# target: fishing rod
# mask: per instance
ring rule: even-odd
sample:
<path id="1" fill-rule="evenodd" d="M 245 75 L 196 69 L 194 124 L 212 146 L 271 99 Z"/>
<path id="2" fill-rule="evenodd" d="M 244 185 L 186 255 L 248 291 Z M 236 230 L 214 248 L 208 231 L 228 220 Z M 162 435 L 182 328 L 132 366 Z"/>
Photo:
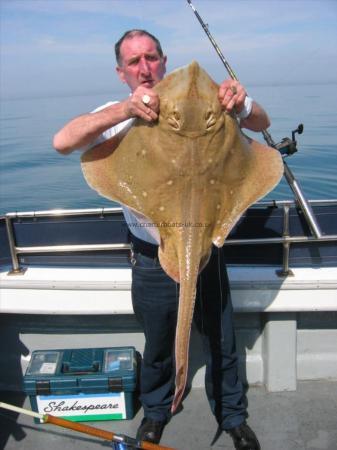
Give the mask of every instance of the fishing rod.
<path id="1" fill-rule="evenodd" d="M 114 449 L 119 450 L 135 449 L 154 450 L 175 450 L 174 448 L 166 447 L 146 441 L 137 441 L 137 440 L 124 435 L 118 435 L 112 432 L 68 420 L 48 414 L 42 414 L 29 410 L 6 403 L 0 401 L 0 408 L 16 412 L 27 415 L 39 420 L 43 423 L 50 423 L 65 428 L 70 429 L 106 440 L 112 442 Z"/>
<path id="2" fill-rule="evenodd" d="M 314 213 L 303 192 L 299 184 L 285 160 L 284 157 L 291 155 L 297 151 L 295 136 L 295 133 L 302 134 L 304 125 L 300 124 L 297 129 L 292 131 L 292 139 L 288 138 L 284 138 L 280 143 L 275 143 L 275 142 L 270 134 L 267 130 L 262 130 L 263 137 L 269 146 L 279 150 L 283 158 L 284 170 L 284 174 L 289 186 L 293 193 L 302 211 L 313 234 L 316 238 L 320 238 L 322 234 L 320 227 L 314 215 Z M 240 81 L 224 56 L 221 50 L 215 41 L 209 30 L 208 26 L 203 20 L 193 4 L 191 0 L 187 0 L 187 2 L 193 11 L 198 20 L 217 53 L 220 59 L 224 65 L 231 78 L 236 81 Z"/>

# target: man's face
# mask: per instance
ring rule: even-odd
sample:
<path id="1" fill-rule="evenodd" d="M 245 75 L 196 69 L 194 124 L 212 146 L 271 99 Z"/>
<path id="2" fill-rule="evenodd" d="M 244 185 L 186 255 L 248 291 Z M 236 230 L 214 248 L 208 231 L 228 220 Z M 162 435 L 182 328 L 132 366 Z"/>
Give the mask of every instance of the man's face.
<path id="1" fill-rule="evenodd" d="M 121 61 L 121 66 L 117 66 L 117 71 L 120 78 L 125 84 L 126 82 L 133 92 L 138 86 L 142 85 L 148 88 L 152 88 L 156 84 L 163 78 L 166 70 L 166 56 L 161 57 L 157 51 L 155 42 L 149 37 L 145 35 L 128 38 L 123 41 L 120 49 Z"/>

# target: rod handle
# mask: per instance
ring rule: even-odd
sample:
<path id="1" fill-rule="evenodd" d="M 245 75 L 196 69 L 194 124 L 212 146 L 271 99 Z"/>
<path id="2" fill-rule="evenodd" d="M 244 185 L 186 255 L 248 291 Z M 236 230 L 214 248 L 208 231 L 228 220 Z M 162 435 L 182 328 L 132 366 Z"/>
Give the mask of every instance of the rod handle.
<path id="1" fill-rule="evenodd" d="M 114 440 L 115 434 L 111 432 L 80 423 L 68 420 L 50 415 L 46 415 L 44 418 L 46 423 L 50 423 L 58 426 L 70 429 L 90 435 L 98 437 L 102 439 L 110 441 Z"/>

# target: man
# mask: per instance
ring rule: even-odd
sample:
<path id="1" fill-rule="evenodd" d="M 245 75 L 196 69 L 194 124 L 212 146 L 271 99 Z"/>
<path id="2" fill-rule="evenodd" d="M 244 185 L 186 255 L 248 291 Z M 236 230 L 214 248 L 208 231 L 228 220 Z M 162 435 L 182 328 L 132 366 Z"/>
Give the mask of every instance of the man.
<path id="1" fill-rule="evenodd" d="M 177 316 L 179 286 L 162 271 L 157 258 L 157 242 L 144 226 L 134 227 L 138 219 L 134 213 L 122 205 L 126 221 L 130 224 L 132 251 L 132 297 L 135 314 L 143 328 L 146 338 L 141 374 L 141 400 L 144 410 L 144 418 L 138 430 L 137 439 L 159 443 L 164 428 L 170 418 L 170 410 L 174 388 L 174 364 L 173 347 L 175 327 Z M 235 340 L 232 319 L 232 308 L 223 252 L 214 249 L 210 261 L 199 277 L 194 319 L 201 333 L 206 357 L 206 367 L 205 386 L 210 405 L 221 430 L 225 430 L 232 437 L 236 450 L 259 450 L 260 446 L 256 437 L 245 421 L 247 414 L 243 388 L 237 374 L 238 363 L 235 348 Z M 158 40 L 145 30 L 132 30 L 125 33 L 115 45 L 117 72 L 121 81 L 130 87 L 131 95 L 123 101 L 109 103 L 91 113 L 80 116 L 71 121 L 54 136 L 54 147 L 64 155 L 76 149 L 86 149 L 98 144 L 103 146 L 105 141 L 119 132 L 137 116 L 150 123 L 157 120 L 160 107 L 159 98 L 152 88 L 164 77 L 167 59 Z M 260 106 L 246 95 L 244 87 L 235 80 L 225 80 L 219 87 L 219 101 L 226 112 L 236 111 L 241 126 L 258 132 L 270 126 L 268 116 Z"/>

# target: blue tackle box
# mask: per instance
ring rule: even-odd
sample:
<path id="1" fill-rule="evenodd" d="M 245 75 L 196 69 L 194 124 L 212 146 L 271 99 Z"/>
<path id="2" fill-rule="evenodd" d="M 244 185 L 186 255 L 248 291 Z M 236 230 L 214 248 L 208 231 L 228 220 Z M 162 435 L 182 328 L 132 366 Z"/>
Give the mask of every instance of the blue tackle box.
<path id="1" fill-rule="evenodd" d="M 79 349 L 49 350 L 38 350 L 33 352 L 23 380 L 25 393 L 29 395 L 32 409 L 42 414 L 48 414 L 74 421 L 91 421 L 133 419 L 136 398 L 137 376 L 137 355 L 134 347 L 116 347 L 114 348 Z"/>

